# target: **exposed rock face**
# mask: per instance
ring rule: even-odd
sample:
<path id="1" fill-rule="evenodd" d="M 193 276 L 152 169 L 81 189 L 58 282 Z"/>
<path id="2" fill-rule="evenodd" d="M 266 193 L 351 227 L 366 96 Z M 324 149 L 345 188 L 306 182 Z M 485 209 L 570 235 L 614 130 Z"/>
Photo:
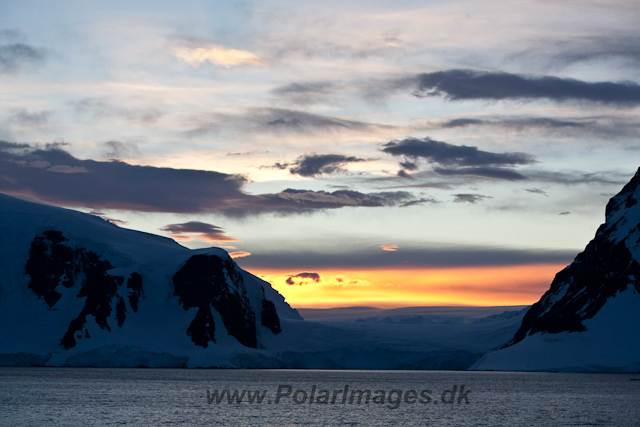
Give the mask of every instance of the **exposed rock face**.
<path id="1" fill-rule="evenodd" d="M 262 325 L 266 327 L 271 330 L 275 335 L 281 332 L 280 320 L 279 320 L 275 306 L 272 302 L 266 299 L 262 299 L 262 306 L 261 321 Z"/>
<path id="2" fill-rule="evenodd" d="M 119 293 L 124 282 L 124 277 L 111 275 L 106 272 L 114 267 L 107 261 L 103 260 L 96 254 L 82 248 L 74 248 L 68 245 L 68 241 L 60 231 L 50 230 L 37 236 L 32 242 L 25 271 L 31 278 L 28 287 L 52 309 L 63 295 L 57 289 L 59 285 L 69 289 L 80 286 L 76 298 L 86 298 L 84 306 L 78 315 L 70 323 L 67 331 L 60 342 L 66 350 L 76 346 L 76 339 L 90 338 L 88 331 L 84 329 L 87 316 L 92 315 L 100 329 L 111 330 L 108 320 L 115 305 L 117 325 L 121 328 L 125 322 L 127 309 L 124 299 Z M 138 274 L 134 285 L 138 290 L 136 296 L 142 293 L 142 279 Z M 135 307 L 131 307 L 134 313 L 137 309 L 137 299 Z"/>
<path id="3" fill-rule="evenodd" d="M 193 255 L 173 277 L 174 293 L 185 310 L 194 307 L 198 307 L 198 311 L 187 332 L 195 344 L 206 348 L 210 341 L 215 342 L 215 326 L 210 307 L 213 306 L 220 315 L 227 331 L 242 344 L 247 347 L 256 348 L 257 344 L 255 314 L 251 308 L 242 276 L 236 269 L 233 261 L 210 255 Z"/>
<path id="4" fill-rule="evenodd" d="M 513 338 L 505 347 L 511 346 L 523 340 L 526 336 L 539 333 L 580 332 L 586 329 L 582 322 L 593 317 L 602 307 L 609 298 L 632 286 L 640 293 L 640 203 L 640 169 L 631 181 L 614 197 L 610 200 L 606 208 L 606 222 L 599 227 L 595 237 L 575 259 L 573 263 L 557 274 L 549 289 L 538 302 L 533 305 L 523 319 L 522 325 Z"/>

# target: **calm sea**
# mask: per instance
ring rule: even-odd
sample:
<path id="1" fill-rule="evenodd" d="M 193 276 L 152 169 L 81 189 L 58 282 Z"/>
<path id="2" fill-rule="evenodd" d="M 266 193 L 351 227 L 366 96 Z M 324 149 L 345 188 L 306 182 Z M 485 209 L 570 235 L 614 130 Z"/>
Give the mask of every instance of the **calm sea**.
<path id="1" fill-rule="evenodd" d="M 640 375 L 618 374 L 564 374 L 428 371 L 313 371 L 279 370 L 198 370 L 55 368 L 0 368 L 0 426 L 29 426 L 52 425 L 78 426 L 116 425 L 151 426 L 174 425 L 185 426 L 312 426 L 335 425 L 368 426 L 640 426 L 640 380 Z"/>

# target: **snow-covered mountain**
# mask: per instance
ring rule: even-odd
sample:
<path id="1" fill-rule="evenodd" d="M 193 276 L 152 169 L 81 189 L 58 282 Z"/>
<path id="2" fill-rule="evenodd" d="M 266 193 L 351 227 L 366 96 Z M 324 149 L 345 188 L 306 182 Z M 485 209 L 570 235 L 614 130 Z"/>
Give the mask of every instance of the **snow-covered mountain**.
<path id="1" fill-rule="evenodd" d="M 0 342 L 0 364 L 38 364 L 65 365 L 99 363 L 113 357 L 114 364 L 180 366 L 210 359 L 225 364 L 225 352 L 265 349 L 265 338 L 281 333 L 281 319 L 302 319 L 269 284 L 240 269 L 224 250 L 215 248 L 193 251 L 179 245 L 171 239 L 121 228 L 97 217 L 73 211 L 28 202 L 0 194 Z"/>
<path id="2" fill-rule="evenodd" d="M 606 208 L 606 221 L 598 229 L 595 237 L 575 259 L 573 263 L 557 274 L 550 288 L 526 314 L 519 329 L 511 340 L 499 350 L 489 353 L 473 365 L 472 369 L 483 370 L 578 371 L 640 371 L 640 168 L 631 181 L 615 196 L 610 200 Z"/>
<path id="3" fill-rule="evenodd" d="M 356 322 L 364 313 L 360 310 L 354 318 L 341 319 L 332 312 L 327 315 L 335 321 L 311 321 L 303 320 L 270 285 L 238 267 L 223 249 L 189 250 L 170 239 L 121 228 L 97 217 L 74 211 L 28 202 L 0 194 L 0 366 L 104 366 L 288 368 L 415 369 L 465 369 L 489 350 L 506 342 L 520 325 L 522 313 L 499 315 L 522 307 L 471 308 L 460 307 L 408 308 L 387 311 L 376 309 L 365 316 L 389 317 L 389 322 L 368 321 Z"/>

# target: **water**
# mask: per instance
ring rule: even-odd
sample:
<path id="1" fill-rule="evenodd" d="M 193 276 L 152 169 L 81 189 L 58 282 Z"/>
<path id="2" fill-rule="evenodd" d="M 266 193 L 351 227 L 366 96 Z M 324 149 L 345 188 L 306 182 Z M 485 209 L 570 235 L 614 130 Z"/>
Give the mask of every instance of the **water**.
<path id="1" fill-rule="evenodd" d="M 116 369 L 68 368 L 0 368 L 0 426 L 28 426 L 51 425 L 79 426 L 118 425 L 153 426 L 171 425 L 186 426 L 315 426 L 334 425 L 367 426 L 640 426 L 640 381 L 631 381 L 640 375 L 622 374 L 562 374 L 430 371 L 337 371 Z M 244 402 L 229 404 L 225 395 L 222 403 L 208 403 L 207 391 L 236 390 L 267 390 L 262 404 Z M 359 405 L 355 394 L 353 404 L 341 403 L 345 384 L 348 396 L 354 389 L 371 390 L 372 396 L 385 394 L 385 404 L 362 401 Z M 320 389 L 332 394 L 337 390 L 336 403 L 317 404 Z M 452 391 L 454 384 L 457 388 L 453 403 L 442 403 L 441 393 L 446 390 Z M 287 385 L 292 393 L 275 403 L 279 386 L 282 396 L 288 391 Z M 468 404 L 462 396 L 458 404 L 458 395 L 463 384 Z M 308 403 L 314 385 L 316 391 L 313 403 Z M 444 401 L 451 401 L 451 393 L 446 393 Z M 429 394 L 419 395 L 423 390 L 431 390 Z"/>

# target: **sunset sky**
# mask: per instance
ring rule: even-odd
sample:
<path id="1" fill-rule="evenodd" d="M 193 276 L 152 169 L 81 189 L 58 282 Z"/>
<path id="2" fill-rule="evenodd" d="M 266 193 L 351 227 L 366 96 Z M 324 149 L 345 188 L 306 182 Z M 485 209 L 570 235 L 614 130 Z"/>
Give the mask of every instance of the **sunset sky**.
<path id="1" fill-rule="evenodd" d="M 172 237 L 191 249 L 220 245 L 233 254 L 240 266 L 271 282 L 294 307 L 446 305 L 516 305 L 535 303 L 554 277 L 587 244 L 604 218 L 605 203 L 632 177 L 640 164 L 640 85 L 640 4 L 637 0 L 393 1 L 127 1 L 0 1 L 0 193 L 93 213 L 124 227 Z"/>

